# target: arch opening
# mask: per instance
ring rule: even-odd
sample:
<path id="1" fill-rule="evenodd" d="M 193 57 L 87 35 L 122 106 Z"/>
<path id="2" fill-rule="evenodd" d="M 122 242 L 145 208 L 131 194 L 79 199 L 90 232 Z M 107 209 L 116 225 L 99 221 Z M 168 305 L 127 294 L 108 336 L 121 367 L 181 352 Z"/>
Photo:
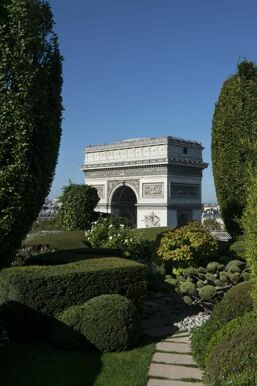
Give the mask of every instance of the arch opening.
<path id="1" fill-rule="evenodd" d="M 112 197 L 111 204 L 111 213 L 116 216 L 118 216 L 125 217 L 129 219 L 135 228 L 137 225 L 137 208 L 136 206 L 137 202 L 137 198 L 135 192 L 130 187 L 126 185 L 123 185 L 118 188 L 117 188 Z"/>

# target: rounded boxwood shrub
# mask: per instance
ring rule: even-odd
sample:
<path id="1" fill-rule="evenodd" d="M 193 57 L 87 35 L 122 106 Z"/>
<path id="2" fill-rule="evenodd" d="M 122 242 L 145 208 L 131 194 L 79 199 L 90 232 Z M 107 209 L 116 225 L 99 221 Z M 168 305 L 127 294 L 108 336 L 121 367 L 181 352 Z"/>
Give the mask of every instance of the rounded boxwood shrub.
<path id="1" fill-rule="evenodd" d="M 245 313 L 253 310 L 253 302 L 251 297 L 251 293 L 253 284 L 250 282 L 243 282 L 231 288 L 225 295 L 221 302 L 215 306 L 210 319 L 200 327 L 193 330 L 191 340 L 193 357 L 202 368 L 205 366 L 205 361 L 208 344 L 214 333 L 219 330 L 221 326 L 235 318 L 240 316 Z"/>
<path id="2" fill-rule="evenodd" d="M 212 385 L 219 386 L 227 385 L 227 378 L 241 374 L 244 370 L 256 375 L 257 361 L 257 353 L 256 349 L 257 345 L 257 336 L 256 332 L 257 326 L 257 316 L 256 312 L 252 312 L 231 321 L 222 327 L 217 333 L 213 335 L 208 347 L 208 354 L 206 358 L 206 377 L 208 381 L 207 383 Z"/>
<path id="3" fill-rule="evenodd" d="M 58 319 L 53 325 L 50 331 L 50 339 L 58 345 L 67 348 L 80 348 L 87 347 L 89 343 L 102 352 L 117 351 L 122 351 L 134 346 L 137 342 L 140 335 L 140 318 L 136 308 L 132 302 L 126 298 L 120 295 L 108 295 L 99 296 L 91 299 L 84 304 L 70 307 L 59 315 Z"/>

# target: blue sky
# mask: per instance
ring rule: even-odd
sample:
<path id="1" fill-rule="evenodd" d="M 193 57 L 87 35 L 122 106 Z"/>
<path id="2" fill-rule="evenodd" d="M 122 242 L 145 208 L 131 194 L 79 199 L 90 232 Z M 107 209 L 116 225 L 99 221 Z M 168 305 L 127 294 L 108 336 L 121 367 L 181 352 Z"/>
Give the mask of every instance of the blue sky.
<path id="1" fill-rule="evenodd" d="M 70 182 L 83 183 L 83 175 L 79 168 L 83 161 L 83 151 L 85 146 L 91 144 L 106 143 L 127 138 L 171 135 L 201 141 L 205 148 L 203 155 L 205 161 L 210 163 L 211 124 L 214 107 L 224 80 L 236 71 L 237 62 L 244 57 L 257 63 L 257 4 L 256 0 L 164 0 L 49 0 L 56 24 L 55 29 L 59 37 L 61 53 L 64 57 L 63 70 L 64 83 L 63 90 L 64 115 L 62 139 L 58 165 L 50 196 L 55 197 L 61 193 L 61 188 Z M 211 165 L 204 171 L 203 186 L 203 202 L 212 202 L 216 200 Z"/>

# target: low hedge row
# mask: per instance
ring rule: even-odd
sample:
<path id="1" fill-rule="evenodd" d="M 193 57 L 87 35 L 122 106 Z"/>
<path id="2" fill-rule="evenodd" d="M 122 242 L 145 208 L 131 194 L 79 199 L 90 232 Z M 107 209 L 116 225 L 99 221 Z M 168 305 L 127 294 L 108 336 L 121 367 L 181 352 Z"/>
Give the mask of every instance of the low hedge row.
<path id="1" fill-rule="evenodd" d="M 136 262 L 118 258 L 100 258 L 85 260 L 70 264 L 54 266 L 40 266 L 18 267 L 5 269 L 0 272 L 0 302 L 5 308 L 14 310 L 16 307 L 23 310 L 23 316 L 19 318 L 28 322 L 25 324 L 30 326 L 30 334 L 35 327 L 36 331 L 41 321 L 46 322 L 49 317 L 56 316 L 61 312 L 73 305 L 83 304 L 88 300 L 94 297 L 104 294 L 121 294 L 132 300 L 137 304 L 140 303 L 142 297 L 145 293 L 146 286 L 144 275 L 144 266 Z M 16 327 L 13 325 L 14 330 L 19 330 L 22 337 L 23 327 L 22 323 Z"/>
<path id="2" fill-rule="evenodd" d="M 117 249 L 97 248 L 78 248 L 80 249 L 62 250 L 58 250 L 53 252 L 43 253 L 35 255 L 32 255 L 26 258 L 25 263 L 26 266 L 35 265 L 57 265 L 66 264 L 82 260 L 95 258 L 102 257 L 102 258 L 107 257 L 121 257 L 123 252 Z"/>

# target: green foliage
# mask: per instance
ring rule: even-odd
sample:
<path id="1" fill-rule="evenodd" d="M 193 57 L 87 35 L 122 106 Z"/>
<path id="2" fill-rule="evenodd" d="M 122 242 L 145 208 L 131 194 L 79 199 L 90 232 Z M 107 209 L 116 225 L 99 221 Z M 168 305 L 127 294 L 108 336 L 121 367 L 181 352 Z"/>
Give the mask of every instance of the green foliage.
<path id="1" fill-rule="evenodd" d="M 209 344 L 208 351 L 208 355 L 206 359 L 206 372 L 208 384 L 214 384 L 218 386 L 222 386 L 227 385 L 227 378 L 245 372 L 251 373 L 256 375 L 257 361 L 257 355 L 256 351 L 257 343 L 257 336 L 256 332 L 257 326 L 257 317 L 256 312 L 254 312 L 233 320 L 221 328 L 212 338 Z"/>
<path id="2" fill-rule="evenodd" d="M 60 230 L 60 227 L 58 223 L 57 225 L 56 218 L 50 219 L 46 219 L 36 220 L 33 224 L 31 230 L 31 232 L 52 231 L 55 231 Z"/>
<path id="3" fill-rule="evenodd" d="M 42 315 L 55 316 L 70 306 L 75 305 L 82 304 L 93 297 L 104 294 L 118 293 L 125 296 L 139 304 L 145 293 L 144 266 L 135 262 L 118 258 L 97 258 L 64 265 L 54 266 L 40 266 L 18 267 L 5 269 L 0 272 L 0 304 L 8 302 L 13 302 L 22 305 L 27 316 L 27 309 L 32 311 L 27 318 L 31 326 L 38 325 L 37 321 Z M 15 317 L 13 321 L 15 324 Z"/>
<path id="4" fill-rule="evenodd" d="M 28 245 L 48 244 L 51 250 L 64 250 L 72 249 L 85 248 L 85 231 L 57 231 L 55 232 L 42 232 L 31 234 L 23 243 L 24 246 Z"/>
<path id="5" fill-rule="evenodd" d="M 208 272 L 216 273 L 218 271 L 224 269 L 224 265 L 221 264 L 217 262 L 212 262 L 208 263 L 208 264 L 206 268 Z"/>
<path id="6" fill-rule="evenodd" d="M 253 310 L 253 303 L 251 298 L 252 284 L 251 282 L 245 282 L 237 285 L 230 289 L 225 295 L 221 302 L 215 306 L 210 319 L 200 327 L 193 330 L 191 341 L 192 345 L 192 352 L 195 359 L 199 365 L 203 368 L 205 365 L 206 356 L 208 345 L 214 333 L 220 329 L 225 324 L 233 319 Z"/>
<path id="7" fill-rule="evenodd" d="M 256 141 L 257 129 L 257 68 L 254 63 L 245 61 L 238 65 L 238 70 L 236 74 L 232 76 L 224 82 L 215 110 L 213 118 L 212 133 L 212 155 L 213 171 L 216 191 L 226 228 L 230 234 L 241 233 L 240 225 L 237 220 L 241 218 L 246 202 L 246 188 L 249 182 L 249 178 L 247 170 L 249 163 L 256 163 L 256 152 L 253 145 Z"/>
<path id="8" fill-rule="evenodd" d="M 199 292 L 199 295 L 201 299 L 209 301 L 216 296 L 217 292 L 215 286 L 211 285 L 206 285 L 198 289 Z"/>
<path id="9" fill-rule="evenodd" d="M 59 52 L 57 37 L 53 32 L 53 21 L 51 11 L 47 1 L 39 1 L 12 0 L 1 1 L 0 8 L 1 21 L 0 36 L 0 266 L 9 266 L 23 239 L 29 231 L 40 210 L 49 191 L 53 177 L 58 155 L 61 132 L 61 123 L 62 107 L 61 90 L 62 84 L 61 65 L 62 59 Z"/>
<path id="10" fill-rule="evenodd" d="M 82 305 L 74 306 L 69 308 L 59 315 L 57 323 L 54 323 L 50 330 L 50 334 L 51 340 L 62 347 L 71 348 L 79 348 L 88 347 L 87 342 L 89 342 L 97 349 L 102 352 L 119 351 L 123 351 L 135 345 L 139 339 L 140 333 L 140 319 L 136 308 L 132 302 L 124 297 L 119 295 L 101 295 L 90 300 Z"/>
<path id="11" fill-rule="evenodd" d="M 90 228 L 92 222 L 95 218 L 95 214 L 94 210 L 99 200 L 96 188 L 89 185 L 79 184 L 71 184 L 63 188 L 63 192 L 60 198 L 62 205 L 57 214 L 56 222 L 57 222 L 63 230 L 71 231 L 82 230 L 86 230 Z"/>
<path id="12" fill-rule="evenodd" d="M 221 231 L 222 229 L 222 225 L 214 218 L 206 218 L 205 220 L 204 218 L 203 225 L 210 231 Z"/>
<path id="13" fill-rule="evenodd" d="M 161 239 L 159 248 L 157 254 L 165 261 L 171 262 L 175 270 L 179 269 L 180 270 L 189 266 L 198 266 L 209 261 L 213 257 L 216 255 L 218 247 L 217 243 L 203 226 L 200 223 L 194 222 L 190 224 L 165 233 Z"/>
<path id="14" fill-rule="evenodd" d="M 250 269 L 252 280 L 254 281 L 253 296 L 256 307 L 257 305 L 257 169 L 252 169 L 252 173 L 250 175 L 250 182 L 248 187 L 248 191 L 247 202 L 245 210 L 243 217 L 243 225 L 245 233 L 245 255 L 248 265 Z"/>
<path id="15" fill-rule="evenodd" d="M 177 292 L 183 295 L 188 295 L 191 299 L 192 305 L 202 306 L 203 308 L 212 309 L 215 304 L 222 299 L 225 293 L 234 285 L 238 283 L 249 279 L 249 273 L 244 262 L 236 260 L 232 260 L 225 266 L 217 262 L 212 262 L 208 263 L 207 267 L 189 267 L 183 270 L 173 278 L 169 275 L 166 275 L 165 282 L 175 287 Z M 187 303 L 188 305 L 188 300 L 186 297 Z"/>
<path id="16" fill-rule="evenodd" d="M 241 259 L 245 259 L 245 240 L 238 240 L 231 244 L 230 246 L 230 250 L 231 254 L 232 254 L 237 258 Z"/>
<path id="17" fill-rule="evenodd" d="M 242 267 L 245 267 L 245 263 L 239 260 L 233 260 L 229 262 L 226 267 L 227 271 L 231 272 L 232 273 L 241 273 Z"/>
<path id="18" fill-rule="evenodd" d="M 124 256 L 135 260 L 142 259 L 147 259 L 151 254 L 151 244 L 149 241 L 142 238 L 139 233 L 127 226 L 123 218 L 117 217 L 109 217 L 105 218 L 101 218 L 97 221 L 93 223 L 91 229 L 86 233 L 86 237 L 93 247 L 109 248 L 121 250 Z"/>

